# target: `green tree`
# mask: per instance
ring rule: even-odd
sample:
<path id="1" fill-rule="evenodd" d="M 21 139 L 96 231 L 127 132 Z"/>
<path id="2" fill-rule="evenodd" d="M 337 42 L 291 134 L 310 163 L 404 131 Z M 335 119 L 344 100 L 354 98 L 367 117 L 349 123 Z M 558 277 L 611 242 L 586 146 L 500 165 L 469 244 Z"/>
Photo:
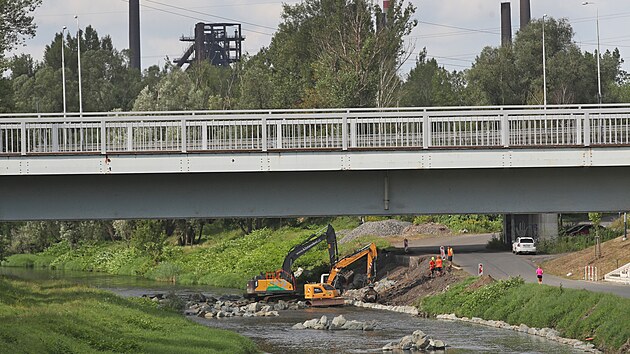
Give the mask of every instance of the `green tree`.
<path id="1" fill-rule="evenodd" d="M 0 0 L 0 12 L 2 15 L 0 18 L 0 60 L 4 59 L 4 53 L 8 50 L 12 50 L 15 46 L 23 43 L 25 38 L 33 37 L 35 34 L 36 26 L 30 14 L 41 4 L 41 0 Z"/>
<path id="2" fill-rule="evenodd" d="M 484 102 L 497 105 L 510 104 L 543 104 L 542 30 L 543 20 L 535 20 L 518 32 L 512 45 L 499 48 L 485 47 L 467 74 L 467 80 L 470 87 L 484 95 Z M 572 28 L 566 19 L 557 20 L 549 17 L 545 22 L 545 33 L 547 84 L 547 100 L 549 104 L 592 103 L 597 102 L 597 77 L 596 56 L 591 53 L 581 51 L 573 40 L 574 33 Z M 618 83 L 623 73 L 620 69 L 621 59 L 618 50 L 606 53 L 601 57 L 603 98 L 608 96 L 608 88 L 613 83 Z"/>
<path id="3" fill-rule="evenodd" d="M 395 103 L 395 93 L 401 83 L 395 72 L 405 56 L 402 39 L 417 23 L 411 18 L 416 8 L 412 5 L 403 6 L 403 1 L 393 1 L 387 16 L 387 25 L 383 25 L 383 12 L 376 4 L 363 0 L 306 0 L 295 5 L 284 5 L 281 23 L 268 49 L 264 47 L 244 68 L 241 87 L 241 105 L 246 107 L 269 108 L 366 107 L 381 106 Z M 248 96 L 248 92 L 256 95 Z"/>
<path id="4" fill-rule="evenodd" d="M 418 56 L 415 67 L 411 69 L 400 93 L 400 106 L 440 106 L 463 105 L 467 104 L 464 92 L 465 88 L 463 73 L 454 71 L 450 72 L 439 66 L 437 61 L 433 58 L 427 60 L 427 54 L 425 47 Z"/>
<path id="5" fill-rule="evenodd" d="M 132 233 L 131 240 L 131 245 L 139 251 L 144 253 L 150 257 L 156 264 L 160 259 L 166 238 L 166 234 L 164 230 L 164 226 L 162 222 L 155 220 L 141 220 L 136 223 L 136 226 Z"/>

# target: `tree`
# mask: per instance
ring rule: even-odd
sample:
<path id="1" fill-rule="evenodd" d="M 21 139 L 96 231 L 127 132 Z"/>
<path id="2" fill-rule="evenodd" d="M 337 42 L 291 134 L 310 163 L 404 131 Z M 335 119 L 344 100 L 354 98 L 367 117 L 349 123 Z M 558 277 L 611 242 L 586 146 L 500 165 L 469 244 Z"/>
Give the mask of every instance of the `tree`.
<path id="1" fill-rule="evenodd" d="M 36 26 L 33 21 L 33 17 L 29 15 L 41 4 L 41 0 L 0 0 L 0 31 L 0 59 L 4 59 L 4 53 L 18 45 L 23 43 L 26 37 L 33 37 L 35 34 Z"/>
<path id="2" fill-rule="evenodd" d="M 394 94 L 400 83 L 396 70 L 404 57 L 402 38 L 417 24 L 411 18 L 416 8 L 410 4 L 404 7 L 401 0 L 392 1 L 391 9 L 386 16 L 388 25 L 383 25 L 383 11 L 371 2 L 363 0 L 306 0 L 296 5 L 284 5 L 282 17 L 283 21 L 273 38 L 269 48 L 264 48 L 252 58 L 253 62 L 244 69 L 241 88 L 242 105 L 255 106 L 262 108 L 370 107 L 388 105 L 395 101 Z M 249 100 L 246 92 L 258 93 L 257 100 Z M 262 83 L 269 82 L 265 90 L 260 88 Z"/>
<path id="3" fill-rule="evenodd" d="M 463 74 L 459 72 L 449 72 L 442 67 L 439 67 L 438 62 L 433 58 L 427 60 L 427 54 L 425 47 L 418 56 L 415 67 L 411 69 L 400 93 L 400 106 L 439 106 L 462 105 L 467 104 L 465 96 L 463 92 L 465 88 L 465 83 L 463 80 Z"/>
<path id="4" fill-rule="evenodd" d="M 512 45 L 498 48 L 485 47 L 467 74 L 468 85 L 483 94 L 485 102 L 496 105 L 513 104 L 543 104 L 542 32 L 543 20 L 535 20 L 518 32 Z M 592 103 L 597 102 L 597 76 L 596 56 L 587 52 L 582 53 L 573 40 L 573 30 L 567 20 L 549 18 L 544 22 L 545 30 L 547 89 L 547 100 L 549 104 Z M 603 96 L 607 98 L 609 85 L 619 82 L 623 73 L 620 69 L 621 59 L 617 50 L 605 53 L 601 58 Z"/>
<path id="5" fill-rule="evenodd" d="M 130 68 L 128 57 L 115 49 L 109 36 L 102 37 L 89 25 L 81 35 L 81 53 L 83 105 L 84 111 L 130 110 L 134 101 L 142 87 L 142 76 L 138 70 Z M 62 34 L 57 33 L 51 43 L 45 47 L 43 63 L 33 64 L 31 57 L 15 57 L 12 64 L 15 69 L 12 76 L 15 105 L 16 110 L 24 112 L 62 112 L 63 106 L 61 62 Z M 67 34 L 64 40 L 67 105 L 68 112 L 75 112 L 79 111 L 78 92 L 78 66 L 77 37 Z"/>

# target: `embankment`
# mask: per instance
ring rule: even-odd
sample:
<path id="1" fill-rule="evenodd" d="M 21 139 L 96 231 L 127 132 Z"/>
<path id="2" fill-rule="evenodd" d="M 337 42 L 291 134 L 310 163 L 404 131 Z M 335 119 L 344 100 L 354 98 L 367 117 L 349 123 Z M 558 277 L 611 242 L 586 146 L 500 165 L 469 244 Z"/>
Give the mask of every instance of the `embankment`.
<path id="1" fill-rule="evenodd" d="M 508 280 L 492 282 L 482 278 L 471 278 L 451 287 L 445 293 L 424 298 L 417 304 L 420 311 L 431 315 L 446 314 L 454 314 L 460 317 L 476 317 L 488 320 L 503 321 L 516 326 L 524 324 L 530 327 L 556 329 L 562 337 L 584 340 L 591 338 L 596 347 L 606 352 L 626 352 L 630 350 L 630 300 L 613 295 L 600 293 L 534 284 L 525 284 L 521 278 L 513 278 Z"/>
<path id="2" fill-rule="evenodd" d="M 178 312 L 157 308 L 156 303 L 141 299 L 125 299 L 105 291 L 59 282 L 34 283 L 0 277 L 0 353 L 54 353 L 120 352 L 183 353 L 257 353 L 257 348 L 249 339 L 228 331 L 207 328 L 187 320 Z"/>

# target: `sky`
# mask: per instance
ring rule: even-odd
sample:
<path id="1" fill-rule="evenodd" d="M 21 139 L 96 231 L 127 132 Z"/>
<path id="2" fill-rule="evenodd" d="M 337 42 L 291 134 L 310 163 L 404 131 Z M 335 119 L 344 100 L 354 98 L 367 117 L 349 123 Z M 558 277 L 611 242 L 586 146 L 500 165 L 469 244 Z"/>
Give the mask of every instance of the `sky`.
<path id="1" fill-rule="evenodd" d="M 283 2 L 270 0 L 180 0 L 176 2 L 164 0 L 140 0 L 141 60 L 143 69 L 156 64 L 163 66 L 168 58 L 180 58 L 189 44 L 178 41 L 181 36 L 193 36 L 195 22 L 240 22 L 246 39 L 243 43 L 243 51 L 254 54 L 263 47 L 268 46 L 281 18 Z M 417 8 L 414 17 L 420 22 L 406 40 L 407 46 L 413 49 L 413 53 L 405 66 L 401 69 L 403 76 L 413 66 L 417 54 L 426 46 L 429 57 L 433 57 L 448 70 L 462 70 L 470 67 L 475 58 L 485 46 L 500 46 L 500 3 L 507 0 L 410 0 Z M 78 23 L 81 28 L 91 24 L 100 35 L 110 35 L 116 48 L 120 50 L 128 48 L 128 2 L 124 0 L 45 0 L 33 15 L 38 28 L 36 36 L 9 54 L 29 53 L 37 60 L 42 60 L 44 48 L 65 25 L 72 31 L 76 31 L 77 23 L 73 16 L 78 15 Z M 556 18 L 567 18 L 575 30 L 574 39 L 583 50 L 593 52 L 597 45 L 596 17 L 599 17 L 600 40 L 601 50 L 619 48 L 622 57 L 629 61 L 623 64 L 623 70 L 630 71 L 630 33 L 625 32 L 630 18 L 630 0 L 598 0 L 588 5 L 582 5 L 583 0 L 531 0 L 531 18 L 539 18 L 545 15 Z M 513 35 L 520 25 L 519 0 L 511 0 Z M 285 4 L 295 4 L 300 1 L 286 0 Z"/>

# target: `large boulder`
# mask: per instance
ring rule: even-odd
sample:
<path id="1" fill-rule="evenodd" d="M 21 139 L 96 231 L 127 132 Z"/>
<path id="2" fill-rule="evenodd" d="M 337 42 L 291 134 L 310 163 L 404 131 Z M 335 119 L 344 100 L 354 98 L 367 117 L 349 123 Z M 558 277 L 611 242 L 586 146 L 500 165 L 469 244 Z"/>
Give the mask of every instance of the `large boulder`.
<path id="1" fill-rule="evenodd" d="M 401 339 L 399 344 L 400 348 L 401 349 L 405 351 L 410 350 L 414 344 L 414 343 L 413 339 L 411 335 L 406 335 L 408 336 L 405 336 Z"/>
<path id="2" fill-rule="evenodd" d="M 328 321 L 328 320 L 327 316 L 323 315 L 322 316 L 319 321 L 319 323 L 326 326 Z"/>
<path id="3" fill-rule="evenodd" d="M 262 304 L 255 302 L 256 303 L 252 303 L 247 306 L 247 311 L 250 312 L 258 312 L 261 310 L 262 306 Z"/>
<path id="4" fill-rule="evenodd" d="M 293 326 L 292 325 L 292 329 L 302 330 L 307 328 L 302 324 L 302 323 L 298 323 Z"/>
<path id="5" fill-rule="evenodd" d="M 430 339 L 429 342 L 429 344 L 427 348 L 430 350 L 440 350 L 445 348 L 446 346 L 446 345 L 443 341 Z"/>
<path id="6" fill-rule="evenodd" d="M 305 328 L 314 328 L 315 325 L 319 323 L 319 319 L 312 319 L 304 322 L 303 324 Z"/>
<path id="7" fill-rule="evenodd" d="M 363 326 L 364 324 L 365 323 L 354 320 L 350 320 L 352 321 L 346 321 L 342 327 L 342 329 L 347 330 L 363 330 Z"/>
<path id="8" fill-rule="evenodd" d="M 347 321 L 343 316 L 344 315 L 340 315 L 338 316 L 333 318 L 333 320 L 332 320 L 329 328 L 333 330 L 342 328 L 343 326 Z"/>

